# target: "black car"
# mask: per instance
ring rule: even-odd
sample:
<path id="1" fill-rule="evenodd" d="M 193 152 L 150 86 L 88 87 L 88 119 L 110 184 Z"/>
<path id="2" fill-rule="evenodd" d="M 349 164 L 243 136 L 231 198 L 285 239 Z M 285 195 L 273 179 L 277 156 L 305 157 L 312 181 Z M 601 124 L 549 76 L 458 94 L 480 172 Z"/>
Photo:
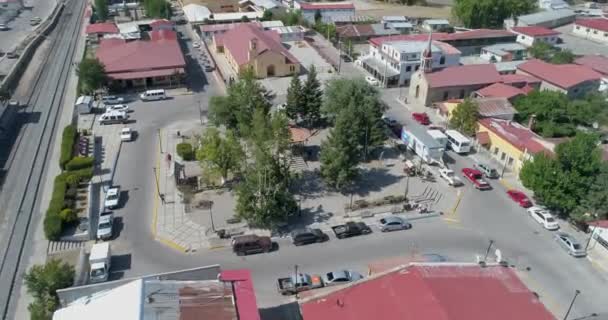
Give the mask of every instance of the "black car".
<path id="1" fill-rule="evenodd" d="M 328 235 L 319 229 L 311 229 L 305 228 L 307 229 L 302 229 L 296 230 L 291 233 L 293 244 L 297 246 L 327 241 L 329 239 Z"/>

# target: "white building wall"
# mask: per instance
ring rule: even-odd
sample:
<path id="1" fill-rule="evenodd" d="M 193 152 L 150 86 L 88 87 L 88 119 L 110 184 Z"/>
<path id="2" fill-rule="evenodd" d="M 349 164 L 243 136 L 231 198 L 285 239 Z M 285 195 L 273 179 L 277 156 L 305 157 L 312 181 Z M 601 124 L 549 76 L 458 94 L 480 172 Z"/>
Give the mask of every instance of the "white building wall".
<path id="1" fill-rule="evenodd" d="M 323 21 L 327 22 L 331 21 L 335 17 L 350 17 L 355 15 L 355 9 L 320 9 L 321 16 Z M 303 18 L 309 22 L 314 23 L 314 21 L 316 10 L 301 10 Z"/>
<path id="2" fill-rule="evenodd" d="M 600 42 L 607 43 L 608 43 L 608 32 L 603 31 L 589 28 L 587 27 L 574 24 L 573 28 L 572 33 L 580 37 Z"/>
<path id="3" fill-rule="evenodd" d="M 547 43 L 553 46 L 557 44 L 559 39 L 558 35 L 544 36 L 534 37 L 527 35 L 522 34 L 518 34 L 516 41 L 521 44 L 527 46 L 533 46 L 534 42 L 542 41 Z"/>

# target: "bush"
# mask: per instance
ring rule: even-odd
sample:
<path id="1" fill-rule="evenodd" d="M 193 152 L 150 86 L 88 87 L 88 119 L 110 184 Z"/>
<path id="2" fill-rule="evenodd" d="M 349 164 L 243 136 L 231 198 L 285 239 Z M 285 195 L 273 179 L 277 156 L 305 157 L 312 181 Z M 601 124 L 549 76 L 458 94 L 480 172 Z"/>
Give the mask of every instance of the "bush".
<path id="1" fill-rule="evenodd" d="M 75 211 L 69 208 L 65 208 L 67 209 L 63 209 L 60 213 L 59 216 L 64 223 L 70 223 L 77 220 L 77 215 Z"/>
<path id="2" fill-rule="evenodd" d="M 74 171 L 86 168 L 93 167 L 94 162 L 94 158 L 92 157 L 85 157 L 77 156 L 79 157 L 75 157 L 71 160 L 65 165 L 65 169 L 68 171 Z"/>
<path id="3" fill-rule="evenodd" d="M 60 165 L 61 169 L 65 169 L 66 164 L 72 159 L 74 144 L 76 140 L 77 134 L 76 128 L 72 125 L 69 125 L 64 128 L 62 136 L 61 148 L 60 157 Z"/>
<path id="4" fill-rule="evenodd" d="M 77 195 L 78 191 L 78 189 L 72 185 L 69 185 L 69 186 L 65 194 L 65 198 L 68 199 L 75 199 Z"/>
<path id="5" fill-rule="evenodd" d="M 93 176 L 93 167 L 88 167 L 90 168 L 86 168 L 70 172 L 71 175 L 74 175 L 78 177 L 79 182 L 82 182 L 91 180 Z"/>
<path id="6" fill-rule="evenodd" d="M 52 212 L 48 210 L 44 220 L 44 233 L 48 240 L 58 240 L 62 232 L 62 227 L 63 227 L 61 218 L 60 218 L 59 214 Z"/>
<path id="7" fill-rule="evenodd" d="M 190 143 L 182 142 L 184 143 L 179 143 L 176 147 L 177 154 L 183 159 L 183 160 L 188 161 L 194 160 L 195 153 L 191 144 Z"/>

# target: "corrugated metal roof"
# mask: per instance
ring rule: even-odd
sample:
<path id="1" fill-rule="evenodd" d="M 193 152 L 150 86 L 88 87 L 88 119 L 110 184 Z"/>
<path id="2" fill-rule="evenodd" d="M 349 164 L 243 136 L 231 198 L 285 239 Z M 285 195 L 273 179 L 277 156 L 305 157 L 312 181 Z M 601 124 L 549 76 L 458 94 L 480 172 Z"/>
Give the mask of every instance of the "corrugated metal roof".
<path id="1" fill-rule="evenodd" d="M 526 25 L 536 25 L 544 23 L 551 21 L 571 17 L 569 18 L 573 18 L 577 15 L 573 10 L 567 9 L 561 9 L 559 10 L 554 10 L 542 11 L 535 13 L 527 15 L 523 15 L 518 17 L 518 21 L 523 23 Z"/>
<path id="2" fill-rule="evenodd" d="M 485 117 L 495 117 L 505 115 L 513 115 L 518 113 L 506 97 L 486 97 L 475 99 L 478 104 L 478 112 L 480 116 Z"/>
<path id="3" fill-rule="evenodd" d="M 564 89 L 568 89 L 581 83 L 588 81 L 598 80 L 603 76 L 588 67 L 575 64 L 569 64 L 555 65 L 536 59 L 533 60 L 529 60 L 519 65 L 518 69 L 526 73 Z"/>

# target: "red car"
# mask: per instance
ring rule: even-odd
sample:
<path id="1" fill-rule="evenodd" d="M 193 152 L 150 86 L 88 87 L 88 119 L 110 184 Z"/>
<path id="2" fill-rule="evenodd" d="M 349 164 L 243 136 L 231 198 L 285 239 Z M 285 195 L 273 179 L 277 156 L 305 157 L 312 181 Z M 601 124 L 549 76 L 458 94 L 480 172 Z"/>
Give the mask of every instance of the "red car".
<path id="1" fill-rule="evenodd" d="M 508 196 L 514 201 L 518 203 L 519 205 L 520 206 L 524 208 L 528 208 L 532 206 L 532 202 L 531 201 L 523 192 L 512 189 L 507 191 Z"/>
<path id="2" fill-rule="evenodd" d="M 478 170 L 471 168 L 463 168 L 462 173 L 466 179 L 473 183 L 473 184 L 476 189 L 483 190 L 488 190 L 492 189 L 492 188 L 488 182 L 483 179 L 483 174 Z"/>
<path id="3" fill-rule="evenodd" d="M 429 118 L 427 114 L 425 113 L 412 113 L 412 118 L 417 122 L 420 124 L 424 125 L 428 125 L 431 123 Z"/>

